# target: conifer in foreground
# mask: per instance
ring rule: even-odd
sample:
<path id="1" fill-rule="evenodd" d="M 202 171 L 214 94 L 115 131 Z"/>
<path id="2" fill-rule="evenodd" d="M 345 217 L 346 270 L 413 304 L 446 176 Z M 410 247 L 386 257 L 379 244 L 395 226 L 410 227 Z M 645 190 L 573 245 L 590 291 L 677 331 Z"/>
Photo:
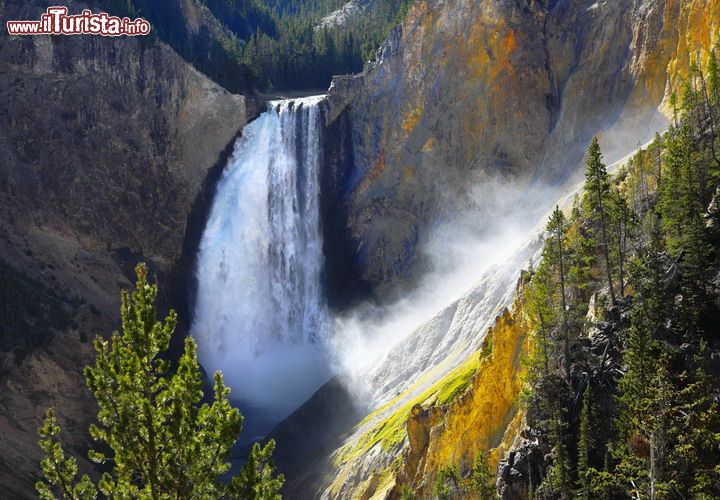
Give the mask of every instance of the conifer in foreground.
<path id="1" fill-rule="evenodd" d="M 146 266 L 136 267 L 137 281 L 133 294 L 123 291 L 121 309 L 122 333 L 115 332 L 109 340 L 99 337 L 95 339 L 96 363 L 85 368 L 86 383 L 96 398 L 99 408 L 97 423 L 90 426 L 90 435 L 100 445 L 89 453 L 90 460 L 108 467 L 96 486 L 87 474 L 78 479 L 77 459 L 66 456 L 59 438 L 60 430 L 52 407 L 48 412 L 43 426 L 39 429 L 40 445 L 45 454 L 41 464 L 44 479 L 35 485 L 42 499 L 62 498 L 76 500 L 95 499 L 99 493 L 108 498 L 178 499 L 201 498 L 232 498 L 272 500 L 279 499 L 283 478 L 275 475 L 271 456 L 274 445 L 272 441 L 264 447 L 255 444 L 251 458 L 240 473 L 228 482 L 219 479 L 230 470 L 229 456 L 242 428 L 243 417 L 228 401 L 229 388 L 225 386 L 220 371 L 214 375 L 214 398 L 212 403 L 203 403 L 203 381 L 196 354 L 196 344 L 191 337 L 185 338 L 185 350 L 175 371 L 161 355 L 167 350 L 176 325 L 176 315 L 172 310 L 162 323 L 156 319 L 157 286 L 148 283 Z"/>

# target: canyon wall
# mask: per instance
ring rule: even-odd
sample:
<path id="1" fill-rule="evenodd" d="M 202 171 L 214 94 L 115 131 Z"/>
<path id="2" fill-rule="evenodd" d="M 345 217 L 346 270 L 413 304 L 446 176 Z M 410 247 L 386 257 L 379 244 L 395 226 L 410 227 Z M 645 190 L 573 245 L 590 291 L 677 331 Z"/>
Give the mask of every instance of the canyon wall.
<path id="1" fill-rule="evenodd" d="M 573 0 L 503 0 L 499 1 L 435 0 L 415 2 L 404 22 L 392 31 L 364 74 L 334 78 L 330 91 L 329 128 L 347 116 L 349 127 L 345 127 L 353 161 L 340 189 L 346 194 L 330 216 L 332 227 L 344 235 L 342 253 L 349 258 L 335 266 L 334 271 L 382 297 L 390 284 L 418 276 L 427 266 L 416 250 L 427 240 L 429 229 L 442 218 L 466 207 L 474 185 L 498 181 L 527 186 L 560 184 L 573 175 L 592 136 L 600 134 L 606 156 L 612 160 L 666 126 L 667 102 L 670 91 L 681 90 L 681 77 L 689 70 L 690 60 L 702 56 L 717 38 L 720 4 L 717 0 L 617 1 Z"/>
<path id="2" fill-rule="evenodd" d="M 47 407 L 54 405 L 76 456 L 84 457 L 88 444 L 85 429 L 96 412 L 81 375 L 82 367 L 94 358 L 90 342 L 95 334 L 107 334 L 118 325 L 119 289 L 131 286 L 134 263 L 147 260 L 154 274 L 165 284 L 174 280 L 176 269 L 183 264 L 184 240 L 204 224 L 201 206 L 212 190 L 205 179 L 224 164 L 223 154 L 258 107 L 251 99 L 231 94 L 199 73 L 156 38 L 41 37 L 9 37 L 3 28 L 0 41 L 0 259 L 33 282 L 53 290 L 76 305 L 70 327 L 60 329 L 49 342 L 18 363 L 12 353 L 0 352 L 0 436 L 4 451 L 0 459 L 0 497 L 35 498 L 33 484 L 39 474 L 36 430 Z M 44 10 L 42 2 L 0 1 L 1 19 L 37 19 Z M 164 297 L 165 306 L 183 307 L 175 297 Z M 73 2 L 71 11 L 84 5 Z"/>
<path id="3" fill-rule="evenodd" d="M 364 74 L 334 78 L 329 97 L 328 126 L 352 162 L 331 161 L 330 170 L 343 196 L 336 199 L 329 219 L 335 234 L 344 234 L 343 260 L 337 274 L 382 301 L 392 297 L 397 283 L 410 282 L 428 268 L 419 252 L 437 222 L 469 205 L 473 186 L 511 183 L 518 188 L 516 205 L 522 207 L 529 188 L 564 185 L 580 178 L 583 155 L 593 135 L 599 135 L 608 162 L 618 159 L 668 125 L 670 94 L 680 93 L 693 62 L 706 63 L 708 50 L 717 44 L 720 31 L 720 1 L 714 0 L 616 1 L 484 1 L 441 0 L 414 3 L 406 20 L 394 29 Z M 424 367 L 411 380 L 443 375 L 420 390 L 411 383 L 399 383 L 395 400 L 381 405 L 344 434 L 341 445 L 326 457 L 330 470 L 318 483 L 321 498 L 399 498 L 405 485 L 418 490 L 424 498 L 441 469 L 455 464 L 466 474 L 476 453 L 492 448 L 495 461 L 522 429 L 522 413 L 518 411 L 521 376 L 516 357 L 505 356 L 503 363 L 476 363 L 483 350 L 459 356 L 456 347 L 445 351 L 446 358 Z M 502 337 L 504 346 L 524 346 L 533 333 L 516 304 L 490 330 L 481 322 L 470 323 L 476 339 Z M 443 324 L 457 325 L 463 316 L 442 310 L 434 319 L 416 330 L 406 343 L 410 348 L 428 342 L 451 343 L 452 327 L 435 339 Z M 408 349 L 404 357 L 393 355 L 378 363 L 392 375 L 404 363 L 414 363 L 417 351 Z M 487 296 L 469 292 L 467 308 L 479 305 Z M 465 390 L 459 398 L 446 399 L 459 386 Z M 372 379 L 373 388 L 384 382 Z"/>

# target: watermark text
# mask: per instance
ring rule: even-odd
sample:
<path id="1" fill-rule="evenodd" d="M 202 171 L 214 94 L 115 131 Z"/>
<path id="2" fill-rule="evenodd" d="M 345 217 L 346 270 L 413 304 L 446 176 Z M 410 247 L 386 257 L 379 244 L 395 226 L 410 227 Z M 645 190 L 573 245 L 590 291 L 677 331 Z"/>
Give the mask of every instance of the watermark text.
<path id="1" fill-rule="evenodd" d="M 7 21 L 7 30 L 10 35 L 43 35 L 47 34 L 62 35 L 77 35 L 120 36 L 129 36 L 148 35 L 152 29 L 149 22 L 142 18 L 132 20 L 127 17 L 122 18 L 102 12 L 96 14 L 87 9 L 76 15 L 69 15 L 67 7 L 61 6 L 48 7 L 39 21 Z"/>

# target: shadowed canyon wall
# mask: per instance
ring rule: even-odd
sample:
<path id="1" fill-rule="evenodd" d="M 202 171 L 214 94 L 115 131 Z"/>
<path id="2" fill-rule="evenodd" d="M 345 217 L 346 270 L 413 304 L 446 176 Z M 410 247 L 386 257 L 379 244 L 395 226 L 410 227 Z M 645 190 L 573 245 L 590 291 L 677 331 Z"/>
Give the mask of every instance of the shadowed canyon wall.
<path id="1" fill-rule="evenodd" d="M 3 26 L 0 46 L 0 258 L 27 277 L 67 298 L 83 302 L 73 309 L 71 326 L 56 332 L 51 341 L 17 363 L 12 353 L 0 353 L 0 441 L 4 450 L 0 461 L 0 497 L 35 498 L 33 483 L 37 479 L 39 456 L 36 430 L 47 407 L 54 404 L 76 456 L 84 457 L 88 439 L 85 430 L 95 411 L 81 375 L 82 367 L 94 358 L 90 340 L 97 334 L 109 334 L 118 320 L 119 289 L 130 287 L 135 261 L 146 260 L 162 282 L 167 284 L 181 261 L 188 220 L 210 170 L 256 109 L 256 105 L 242 96 L 231 94 L 202 75 L 156 38 L 38 37 L 8 37 Z M 40 2 L 0 1 L 0 19 L 37 19 L 44 10 Z M 173 297 L 165 297 L 165 304 L 181 307 Z M 71 11 L 84 5 L 73 2 Z"/>

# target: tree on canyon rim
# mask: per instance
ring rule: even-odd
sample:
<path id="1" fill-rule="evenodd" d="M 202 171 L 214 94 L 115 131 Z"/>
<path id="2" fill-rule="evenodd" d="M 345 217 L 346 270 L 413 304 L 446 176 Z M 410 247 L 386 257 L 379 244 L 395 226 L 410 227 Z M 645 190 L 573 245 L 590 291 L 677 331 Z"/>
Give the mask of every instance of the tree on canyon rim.
<path id="1" fill-rule="evenodd" d="M 87 474 L 79 478 L 77 458 L 66 456 L 59 437 L 60 430 L 53 408 L 49 410 L 39 431 L 40 445 L 44 452 L 41 467 L 44 478 L 35 485 L 42 499 L 62 498 L 76 500 L 95 499 L 99 493 L 109 498 L 230 498 L 277 500 L 284 477 L 275 474 L 271 456 L 275 442 L 253 446 L 248 462 L 238 474 L 226 482 L 220 478 L 230 470 L 229 455 L 242 428 L 243 416 L 229 402 L 227 388 L 219 371 L 214 374 L 214 401 L 203 403 L 203 381 L 196 354 L 196 344 L 190 336 L 185 339 L 185 349 L 175 370 L 161 355 L 167 350 L 176 326 L 177 316 L 172 310 L 162 323 L 156 319 L 157 286 L 149 283 L 145 264 L 136 267 L 137 281 L 134 292 L 123 291 L 121 298 L 122 333 L 114 332 L 109 340 L 98 336 L 94 343 L 97 354 L 95 365 L 84 367 L 86 382 L 96 399 L 99 407 L 97 422 L 89 427 L 90 435 L 100 445 L 88 455 L 92 461 L 108 467 L 96 485 Z"/>

